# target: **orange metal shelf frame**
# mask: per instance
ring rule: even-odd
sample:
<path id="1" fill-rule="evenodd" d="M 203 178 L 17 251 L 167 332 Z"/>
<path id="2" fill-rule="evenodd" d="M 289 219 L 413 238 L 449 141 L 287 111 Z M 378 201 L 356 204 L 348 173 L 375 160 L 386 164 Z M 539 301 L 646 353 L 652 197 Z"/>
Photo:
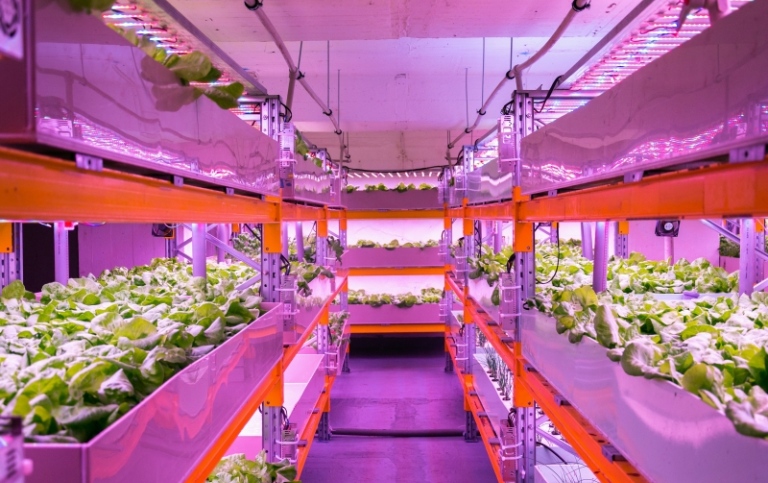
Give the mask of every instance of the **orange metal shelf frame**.
<path id="1" fill-rule="evenodd" d="M 229 427 L 219 436 L 203 459 L 198 464 L 186 479 L 186 483 L 198 483 L 206 481 L 216 466 L 224 456 L 242 430 L 265 399 L 277 380 L 282 377 L 278 362 L 272 369 L 272 375 L 264 380 L 250 399 L 242 406 Z"/>
<path id="2" fill-rule="evenodd" d="M 436 267 L 392 267 L 370 268 L 349 268 L 349 276 L 374 276 L 397 275 L 444 275 L 444 269 L 441 265 Z"/>
<path id="3" fill-rule="evenodd" d="M 330 411 L 330 395 L 333 384 L 335 381 L 335 376 L 326 376 L 326 379 L 323 391 L 318 399 L 313 411 L 299 437 L 299 441 L 306 441 L 306 446 L 300 449 L 298 456 L 296 465 L 299 478 L 304 467 L 322 415 Z"/>
<path id="4" fill-rule="evenodd" d="M 347 210 L 347 219 L 356 219 L 360 220 L 365 219 L 417 219 L 440 218 L 444 217 L 444 210 L 403 210 L 381 211 L 370 210 L 368 211 L 351 211 Z"/>
<path id="5" fill-rule="evenodd" d="M 127 222 L 132 223 L 171 222 L 250 223 L 275 222 L 278 218 L 278 205 L 258 198 L 235 195 L 230 196 L 213 190 L 189 186 L 176 187 L 166 181 L 106 169 L 99 172 L 80 170 L 73 163 L 54 158 L 0 147 L 0 219 L 13 220 L 108 222 Z"/>
<path id="6" fill-rule="evenodd" d="M 674 218 L 763 217 L 768 215 L 768 192 L 765 188 L 763 180 L 768 179 L 768 161 L 736 163 L 677 172 L 650 177 L 634 183 L 623 183 L 580 190 L 551 197 L 543 197 L 521 202 L 518 206 L 518 221 L 525 222 L 615 220 Z"/>
<path id="7" fill-rule="evenodd" d="M 485 414 L 485 409 L 478 395 L 474 388 L 474 379 L 472 375 L 464 374 L 456 360 L 456 351 L 454 346 L 450 344 L 446 344 L 454 367 L 454 372 L 458 377 L 464 393 L 465 403 L 465 409 L 471 412 L 474 419 L 498 482 L 503 483 L 503 480 L 498 455 L 501 448 L 498 442 L 498 438 L 489 419 Z"/>
<path id="8" fill-rule="evenodd" d="M 351 325 L 350 330 L 352 334 L 396 334 L 419 333 L 423 334 L 428 333 L 444 333 L 445 329 L 445 324 L 436 322 L 434 323 L 406 324 L 359 324 Z"/>

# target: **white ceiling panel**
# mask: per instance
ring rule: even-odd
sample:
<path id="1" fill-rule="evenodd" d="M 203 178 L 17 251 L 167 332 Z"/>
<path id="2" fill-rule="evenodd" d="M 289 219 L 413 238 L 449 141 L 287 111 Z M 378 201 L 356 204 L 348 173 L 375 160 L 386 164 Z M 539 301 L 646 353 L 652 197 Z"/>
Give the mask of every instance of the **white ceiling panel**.
<path id="1" fill-rule="evenodd" d="M 299 60 L 299 44 L 303 41 L 301 68 L 315 91 L 325 100 L 327 95 L 327 47 L 330 40 L 330 105 L 337 114 L 337 71 L 341 70 L 341 129 L 352 134 L 350 151 L 354 162 L 372 166 L 399 162 L 405 167 L 437 164 L 445 154 L 446 132 L 450 129 L 455 135 L 466 127 L 465 68 L 468 72 L 470 124 L 480 106 L 482 80 L 486 97 L 510 68 L 510 37 L 514 64 L 525 61 L 544 44 L 571 7 L 570 0 L 321 0 L 265 0 L 263 9 L 282 36 L 295 61 Z M 172 0 L 173 4 L 237 62 L 253 73 L 271 94 L 287 95 L 288 67 L 256 16 L 244 7 L 242 1 Z M 524 74 L 524 88 L 548 88 L 554 78 L 568 70 L 641 0 L 592 0 L 592 8 L 577 15 L 564 36 L 549 53 Z M 312 141 L 338 155 L 338 143 L 330 121 L 298 84 L 293 106 L 294 120 L 301 131 L 312 133 Z M 508 83 L 488 111 L 480 127 L 480 133 L 493 124 L 514 89 L 514 81 Z M 485 40 L 485 74 L 483 78 L 483 36 Z"/>

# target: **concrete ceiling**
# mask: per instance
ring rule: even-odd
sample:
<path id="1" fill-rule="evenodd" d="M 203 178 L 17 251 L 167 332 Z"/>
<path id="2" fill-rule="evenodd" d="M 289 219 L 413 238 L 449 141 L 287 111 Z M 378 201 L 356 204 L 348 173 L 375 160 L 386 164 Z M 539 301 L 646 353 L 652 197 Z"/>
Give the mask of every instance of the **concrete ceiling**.
<path id="1" fill-rule="evenodd" d="M 354 166 L 375 169 L 409 168 L 444 163 L 448 131 L 455 136 L 466 126 L 465 78 L 467 74 L 470 124 L 481 104 L 482 86 L 486 97 L 510 67 L 510 52 L 513 64 L 521 63 L 541 47 L 571 8 L 569 0 L 488 0 L 466 1 L 442 0 L 264 0 L 264 8 L 297 62 L 300 40 L 303 44 L 301 67 L 312 87 L 324 100 L 327 96 L 327 41 L 330 41 L 330 105 L 340 116 L 342 130 L 350 133 L 350 152 Z M 244 7 L 242 1 L 170 0 L 174 6 L 239 63 L 252 72 L 269 91 L 285 98 L 288 82 L 287 66 L 255 15 Z M 579 14 L 553 50 L 524 74 L 524 88 L 548 88 L 553 79 L 567 70 L 636 6 L 640 0 L 593 0 L 591 8 Z M 299 85 L 293 107 L 295 124 L 316 144 L 328 147 L 332 155 L 338 154 L 338 142 L 330 122 Z M 515 86 L 510 81 L 489 109 L 479 130 L 491 127 Z M 483 40 L 485 36 L 485 74 L 483 78 Z M 340 70 L 341 92 L 337 88 L 337 76 Z"/>

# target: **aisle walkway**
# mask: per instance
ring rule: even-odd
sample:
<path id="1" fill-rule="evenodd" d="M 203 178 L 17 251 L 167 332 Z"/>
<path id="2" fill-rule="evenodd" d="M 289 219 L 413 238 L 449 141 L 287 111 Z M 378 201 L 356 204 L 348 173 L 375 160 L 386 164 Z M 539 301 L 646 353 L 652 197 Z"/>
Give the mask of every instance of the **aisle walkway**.
<path id="1" fill-rule="evenodd" d="M 444 373 L 443 339 L 353 339 L 350 363 L 351 373 L 341 375 L 335 383 L 332 393 L 330 425 L 333 430 L 359 429 L 366 430 L 463 430 L 464 418 L 462 392 L 455 374 Z M 437 437 L 340 436 L 335 434 L 329 442 L 314 441 L 301 478 L 303 483 L 431 482 L 450 483 L 474 483 L 495 482 L 495 477 L 482 443 L 466 443 L 461 436 Z"/>

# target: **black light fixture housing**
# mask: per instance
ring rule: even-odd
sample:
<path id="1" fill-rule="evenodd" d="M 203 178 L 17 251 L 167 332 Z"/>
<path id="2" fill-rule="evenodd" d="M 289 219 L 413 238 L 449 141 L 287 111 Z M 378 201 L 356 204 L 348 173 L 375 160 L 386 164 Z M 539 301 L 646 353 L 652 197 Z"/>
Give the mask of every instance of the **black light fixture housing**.
<path id="1" fill-rule="evenodd" d="M 680 221 L 670 220 L 659 220 L 656 225 L 655 232 L 656 236 L 665 237 L 678 237 L 680 226 Z"/>
<path id="2" fill-rule="evenodd" d="M 162 238 L 175 238 L 175 229 L 172 225 L 161 223 L 159 224 L 152 224 L 152 236 Z"/>

